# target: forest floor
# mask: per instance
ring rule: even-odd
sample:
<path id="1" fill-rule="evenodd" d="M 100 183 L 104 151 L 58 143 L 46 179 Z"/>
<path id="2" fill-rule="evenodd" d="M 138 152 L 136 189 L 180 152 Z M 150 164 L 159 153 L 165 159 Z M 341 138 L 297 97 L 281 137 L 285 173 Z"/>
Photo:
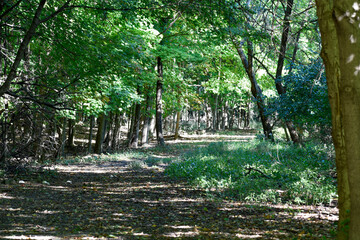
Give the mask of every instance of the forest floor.
<path id="1" fill-rule="evenodd" d="M 337 217 L 337 209 L 332 207 L 287 205 L 255 204 L 220 198 L 199 189 L 195 189 L 184 182 L 170 179 L 163 173 L 166 165 L 135 167 L 131 163 L 140 159 L 128 157 L 127 158 L 95 163 L 81 163 L 51 166 L 52 170 L 40 169 L 36 172 L 15 176 L 6 176 L 0 184 L 0 239 L 106 239 L 110 238 L 121 239 L 260 239 L 335 239 L 334 232 Z M 174 157 L 187 149 L 183 148 L 180 152 L 172 151 L 156 152 L 156 157 L 163 158 Z"/>

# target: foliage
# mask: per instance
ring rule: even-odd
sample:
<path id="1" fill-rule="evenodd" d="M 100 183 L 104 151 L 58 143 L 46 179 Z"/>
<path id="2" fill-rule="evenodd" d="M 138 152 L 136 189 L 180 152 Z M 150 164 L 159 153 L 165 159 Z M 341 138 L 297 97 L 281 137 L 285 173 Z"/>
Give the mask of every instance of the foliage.
<path id="1" fill-rule="evenodd" d="M 272 110 L 277 112 L 281 119 L 287 121 L 291 121 L 300 129 L 304 129 L 311 133 L 310 136 L 315 137 L 314 133 L 319 133 L 320 138 L 324 139 L 330 135 L 331 123 L 331 115 L 328 97 L 326 79 L 323 65 L 320 60 L 315 60 L 307 65 L 295 65 L 292 72 L 282 78 L 286 88 L 286 93 L 278 97 L 272 99 Z"/>
<path id="2" fill-rule="evenodd" d="M 332 175 L 334 168 L 334 164 L 333 159 L 326 155 L 329 149 L 315 145 L 311 145 L 301 148 L 280 143 L 275 144 L 264 142 L 255 141 L 250 143 L 212 143 L 207 147 L 201 148 L 184 155 L 180 161 L 172 163 L 166 171 L 168 175 L 174 178 L 184 178 L 193 184 L 200 187 L 242 200 L 254 202 L 268 202 L 281 203 L 288 202 L 302 204 L 329 204 L 336 194 L 336 190 L 335 181 Z"/>

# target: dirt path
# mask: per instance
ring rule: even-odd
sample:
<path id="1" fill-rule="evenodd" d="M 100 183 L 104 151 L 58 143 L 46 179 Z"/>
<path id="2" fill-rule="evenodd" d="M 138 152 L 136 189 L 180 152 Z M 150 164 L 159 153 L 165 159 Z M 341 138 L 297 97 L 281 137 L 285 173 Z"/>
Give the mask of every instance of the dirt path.
<path id="1" fill-rule="evenodd" d="M 129 162 L 114 161 L 98 165 L 81 165 L 59 166 L 56 174 L 47 171 L 41 179 L 35 175 L 22 179 L 23 183 L 18 179 L 14 182 L 0 183 L 0 239 L 105 239 L 109 238 L 126 239 L 250 239 L 321 239 L 325 236 L 329 239 L 335 237 L 331 234 L 336 218 L 336 209 L 331 208 L 299 207 L 279 205 L 252 205 L 236 202 L 209 198 L 204 191 L 193 189 L 182 182 L 173 181 L 163 174 L 163 168 L 148 168 L 133 170 L 128 167 Z"/>

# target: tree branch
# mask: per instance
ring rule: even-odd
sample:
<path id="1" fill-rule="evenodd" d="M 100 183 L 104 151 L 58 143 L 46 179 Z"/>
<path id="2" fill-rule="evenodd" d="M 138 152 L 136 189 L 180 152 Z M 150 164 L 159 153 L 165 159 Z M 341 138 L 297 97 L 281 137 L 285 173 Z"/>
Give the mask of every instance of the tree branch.
<path id="1" fill-rule="evenodd" d="M 254 55 L 252 57 L 260 64 L 271 78 L 275 80 L 276 79 L 274 75 L 272 74 L 271 73 L 267 67 Z"/>
<path id="2" fill-rule="evenodd" d="M 252 172 L 250 171 L 255 171 L 259 173 L 266 178 L 270 179 L 270 177 L 266 175 L 266 174 L 259 170 L 251 167 L 248 167 L 244 169 L 249 171 L 244 175 L 246 176 L 250 174 Z"/>
<path id="3" fill-rule="evenodd" d="M 20 45 L 13 64 L 12 65 L 9 73 L 5 81 L 0 87 L 0 97 L 1 97 L 9 90 L 11 83 L 15 78 L 17 73 L 17 70 L 24 56 L 27 47 L 30 42 L 31 39 L 35 33 L 36 29 L 40 23 L 40 16 L 46 2 L 46 0 L 41 0 L 36 11 L 32 22 L 22 41 Z"/>
<path id="4" fill-rule="evenodd" d="M 179 11 L 173 19 L 173 20 L 169 25 L 164 31 L 158 34 L 158 36 L 163 34 L 172 27 L 175 22 L 179 19 L 188 7 L 194 0 L 191 0 L 182 11 Z"/>
<path id="5" fill-rule="evenodd" d="M 1 19 L 7 15 L 9 13 L 23 1 L 21 0 L 18 1 L 12 6 L 3 13 L 0 15 L 0 19 Z"/>
<path id="6" fill-rule="evenodd" d="M 65 4 L 56 11 L 51 14 L 45 18 L 40 21 L 42 23 L 43 23 L 53 18 L 60 13 L 64 11 L 65 11 L 69 4 L 72 0 L 67 0 L 69 1 L 65 2 Z"/>

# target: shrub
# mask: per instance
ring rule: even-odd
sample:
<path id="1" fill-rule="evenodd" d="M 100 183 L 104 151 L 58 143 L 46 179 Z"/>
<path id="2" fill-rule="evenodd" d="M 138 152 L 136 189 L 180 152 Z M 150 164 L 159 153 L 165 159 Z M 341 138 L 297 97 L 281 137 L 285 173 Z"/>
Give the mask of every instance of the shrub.
<path id="1" fill-rule="evenodd" d="M 174 162 L 166 169 L 166 173 L 173 178 L 182 178 L 199 187 L 233 198 L 254 202 L 287 202 L 303 204 L 324 204 L 328 203 L 335 197 L 336 189 L 335 182 L 330 173 L 334 168 L 334 161 L 332 157 L 327 154 L 328 150 L 327 146 L 322 146 L 310 144 L 302 148 L 282 143 L 273 143 L 254 141 L 249 143 L 212 143 L 207 147 L 199 148 L 182 156 L 178 161 Z"/>

